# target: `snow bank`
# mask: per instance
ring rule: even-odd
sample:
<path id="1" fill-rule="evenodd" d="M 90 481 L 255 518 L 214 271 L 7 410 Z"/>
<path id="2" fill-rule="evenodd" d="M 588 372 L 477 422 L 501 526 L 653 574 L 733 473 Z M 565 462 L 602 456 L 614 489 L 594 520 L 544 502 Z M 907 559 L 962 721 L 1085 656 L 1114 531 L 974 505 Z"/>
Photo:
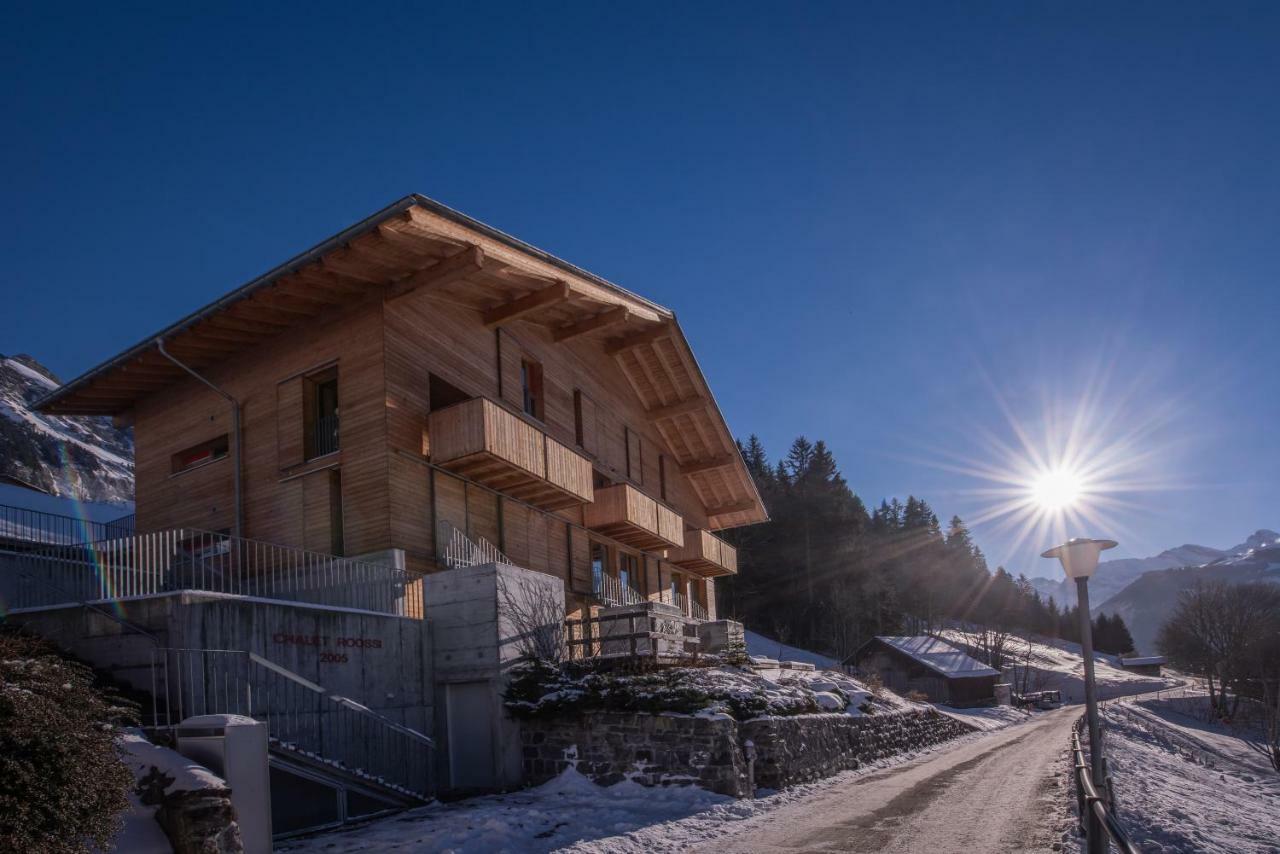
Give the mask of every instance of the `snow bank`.
<path id="1" fill-rule="evenodd" d="M 117 740 L 122 760 L 138 779 L 144 779 L 153 767 L 165 776 L 174 780 L 163 788 L 165 795 L 177 791 L 198 791 L 210 789 L 226 789 L 226 782 L 209 770 L 172 750 L 151 743 L 139 729 L 126 729 Z"/>
<path id="2" fill-rule="evenodd" d="M 816 668 L 828 670 L 840 670 L 840 662 L 835 658 L 784 644 L 748 629 L 745 632 L 747 651 L 750 656 L 771 659 L 779 661 L 795 661 L 813 664 Z"/>
<path id="3" fill-rule="evenodd" d="M 1260 777 L 1246 743 L 1209 724 L 1180 726 L 1165 719 L 1169 714 L 1153 714 L 1125 703 L 1104 708 L 1108 764 L 1115 781 L 1119 819 L 1143 852 L 1182 852 L 1229 851 L 1238 854 L 1263 854 L 1280 848 L 1280 780 L 1273 772 Z M 1197 729 L 1213 738 L 1198 737 L 1187 729 Z M 1187 739 L 1193 739 L 1197 747 L 1189 749 Z"/>

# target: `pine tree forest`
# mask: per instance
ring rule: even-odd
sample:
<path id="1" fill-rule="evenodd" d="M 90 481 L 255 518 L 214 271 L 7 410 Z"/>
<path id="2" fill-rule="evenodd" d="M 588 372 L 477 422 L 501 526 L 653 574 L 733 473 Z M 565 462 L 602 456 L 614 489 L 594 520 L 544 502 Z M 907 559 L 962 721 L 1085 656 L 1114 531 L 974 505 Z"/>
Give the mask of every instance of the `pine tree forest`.
<path id="1" fill-rule="evenodd" d="M 825 442 L 796 438 L 784 459 L 772 463 L 755 435 L 738 446 L 772 517 L 769 522 L 726 532 L 724 537 L 739 548 L 739 574 L 716 584 L 720 612 L 782 642 L 845 658 L 874 635 L 927 633 L 957 621 L 1078 641 L 1078 612 L 1042 599 L 1023 575 L 1013 576 L 1001 566 L 992 571 L 963 521 L 955 515 L 944 525 L 924 498 L 886 499 L 871 511 L 849 487 Z M 1124 653 L 1133 647 L 1123 620 L 1103 616 L 1094 623 L 1095 643 L 1102 652 Z"/>

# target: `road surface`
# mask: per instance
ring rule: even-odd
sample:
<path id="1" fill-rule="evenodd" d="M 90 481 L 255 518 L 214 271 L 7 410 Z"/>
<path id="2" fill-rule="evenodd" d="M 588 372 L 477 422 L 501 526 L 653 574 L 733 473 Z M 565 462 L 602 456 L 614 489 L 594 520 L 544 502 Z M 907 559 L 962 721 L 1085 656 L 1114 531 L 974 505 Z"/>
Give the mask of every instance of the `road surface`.
<path id="1" fill-rule="evenodd" d="M 917 854 L 1024 852 L 1053 851 L 1062 838 L 1068 795 L 1062 755 L 1069 745 L 1071 725 L 1082 714 L 1079 706 L 1070 706 L 1042 715 L 1032 722 L 1005 729 L 910 763 L 858 778 L 744 823 L 732 836 L 719 838 L 699 850 L 724 854 L 731 852 L 911 852 Z"/>

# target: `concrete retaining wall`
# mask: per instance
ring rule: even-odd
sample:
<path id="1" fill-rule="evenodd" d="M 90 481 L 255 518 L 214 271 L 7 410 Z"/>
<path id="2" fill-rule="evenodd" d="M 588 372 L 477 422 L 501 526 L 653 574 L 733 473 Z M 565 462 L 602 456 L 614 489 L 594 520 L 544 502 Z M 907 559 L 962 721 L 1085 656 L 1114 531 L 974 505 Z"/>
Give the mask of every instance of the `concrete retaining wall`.
<path id="1" fill-rule="evenodd" d="M 719 793 L 740 797 L 752 794 L 745 748 L 749 741 L 755 749 L 754 787 L 779 788 L 816 779 L 973 732 L 971 728 L 933 710 L 865 717 L 825 714 L 759 719 L 739 723 L 729 718 L 699 718 L 684 716 L 595 712 L 573 717 L 537 718 L 521 722 L 525 780 L 533 785 L 550 779 L 571 765 L 602 786 L 630 778 L 646 786 L 688 782 Z"/>

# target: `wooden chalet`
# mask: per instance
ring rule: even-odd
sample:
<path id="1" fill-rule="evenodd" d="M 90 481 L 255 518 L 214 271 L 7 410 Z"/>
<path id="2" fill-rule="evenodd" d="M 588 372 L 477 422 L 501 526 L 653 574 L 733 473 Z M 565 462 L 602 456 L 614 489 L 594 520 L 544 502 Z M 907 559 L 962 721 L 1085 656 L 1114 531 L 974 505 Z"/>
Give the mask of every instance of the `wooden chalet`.
<path id="1" fill-rule="evenodd" d="M 680 604 L 689 615 L 715 618 L 714 578 L 736 573 L 736 553 L 716 532 L 768 518 L 712 394 L 672 311 L 422 196 L 408 196 L 166 328 L 50 394 L 38 407 L 51 415 L 110 415 L 136 430 L 136 524 L 140 531 L 190 527 L 344 556 L 388 555 L 421 572 L 438 570 L 451 537 L 495 547 L 516 564 L 564 578 L 571 613 L 603 600 L 645 598 Z"/>
<path id="2" fill-rule="evenodd" d="M 916 691 L 925 695 L 929 701 L 959 708 L 995 704 L 995 684 L 1000 674 L 951 645 L 933 636 L 922 635 L 906 637 L 877 636 L 866 643 L 852 656 L 853 663 L 865 673 L 877 675 L 885 686 L 901 694 Z"/>

